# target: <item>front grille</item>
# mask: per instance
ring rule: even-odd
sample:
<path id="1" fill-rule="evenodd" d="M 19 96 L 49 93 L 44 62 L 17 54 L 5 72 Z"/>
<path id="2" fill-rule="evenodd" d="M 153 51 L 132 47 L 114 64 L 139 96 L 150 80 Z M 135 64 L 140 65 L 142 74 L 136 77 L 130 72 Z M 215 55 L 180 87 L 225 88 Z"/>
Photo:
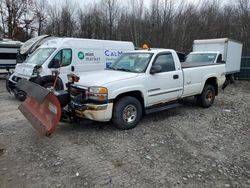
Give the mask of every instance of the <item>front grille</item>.
<path id="1" fill-rule="evenodd" d="M 70 87 L 70 94 L 72 101 L 75 105 L 80 105 L 80 106 L 85 103 L 86 103 L 87 99 L 86 95 L 87 87 L 86 89 L 84 88 L 80 88 L 76 86 L 72 85 Z"/>
<path id="2" fill-rule="evenodd" d="M 86 89 L 81 88 L 74 86 L 71 85 L 70 88 L 70 95 L 73 97 L 81 95 L 81 96 L 85 98 L 86 96 Z"/>

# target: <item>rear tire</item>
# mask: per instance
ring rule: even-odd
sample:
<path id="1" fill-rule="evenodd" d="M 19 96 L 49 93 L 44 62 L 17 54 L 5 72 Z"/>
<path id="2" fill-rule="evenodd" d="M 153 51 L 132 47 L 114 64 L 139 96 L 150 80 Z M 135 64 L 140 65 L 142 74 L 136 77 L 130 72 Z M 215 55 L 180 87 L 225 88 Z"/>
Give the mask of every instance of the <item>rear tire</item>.
<path id="1" fill-rule="evenodd" d="M 113 113 L 112 121 L 117 128 L 124 130 L 131 129 L 135 127 L 139 122 L 142 116 L 142 106 L 140 102 L 135 98 L 133 97 L 127 96 L 120 99 L 115 103 Z"/>
<path id="2" fill-rule="evenodd" d="M 197 96 L 197 101 L 200 106 L 204 108 L 208 108 L 209 107 L 213 104 L 215 97 L 215 90 L 214 86 L 208 84 L 206 85 L 205 85 L 203 90 L 201 94 Z"/>

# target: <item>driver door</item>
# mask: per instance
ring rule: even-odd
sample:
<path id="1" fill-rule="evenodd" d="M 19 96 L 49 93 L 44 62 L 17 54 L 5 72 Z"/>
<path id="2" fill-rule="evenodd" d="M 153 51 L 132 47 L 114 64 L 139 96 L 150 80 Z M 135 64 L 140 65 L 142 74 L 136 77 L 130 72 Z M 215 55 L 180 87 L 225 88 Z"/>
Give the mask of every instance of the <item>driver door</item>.
<path id="1" fill-rule="evenodd" d="M 62 80 L 64 84 L 64 88 L 67 82 L 68 78 L 67 77 L 68 74 L 72 72 L 71 70 L 72 56 L 72 49 L 63 49 L 59 51 L 54 57 L 51 61 L 51 63 L 54 61 L 56 61 L 60 63 L 60 68 L 58 70 L 60 69 L 60 73 L 59 76 Z M 53 69 L 53 66 L 52 67 Z"/>
<path id="2" fill-rule="evenodd" d="M 181 70 L 177 70 L 174 60 L 171 53 L 161 53 L 156 57 L 154 63 L 153 61 L 153 65 L 157 65 L 161 66 L 161 71 L 157 73 L 153 74 L 148 74 L 146 79 L 147 91 L 147 106 L 150 106 L 155 104 L 162 103 L 178 99 L 180 96 L 182 92 L 182 82 L 183 84 L 182 72 Z"/>

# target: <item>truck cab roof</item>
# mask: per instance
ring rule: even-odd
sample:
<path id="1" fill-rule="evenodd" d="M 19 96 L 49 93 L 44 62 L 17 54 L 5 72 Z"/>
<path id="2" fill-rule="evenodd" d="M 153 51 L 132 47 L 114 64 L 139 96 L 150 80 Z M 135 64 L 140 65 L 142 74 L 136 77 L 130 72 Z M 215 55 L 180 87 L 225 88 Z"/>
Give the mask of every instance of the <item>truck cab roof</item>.
<path id="1" fill-rule="evenodd" d="M 202 51 L 198 52 L 199 51 L 195 52 L 191 52 L 190 54 L 198 54 L 205 53 L 203 54 L 214 53 L 219 54 L 221 52 L 217 51 Z"/>
<path id="2" fill-rule="evenodd" d="M 153 48 L 151 49 L 147 49 L 132 51 L 126 53 L 147 53 L 145 52 L 149 53 L 153 53 L 156 54 L 166 52 L 176 53 L 176 51 L 172 49 L 157 48 Z"/>

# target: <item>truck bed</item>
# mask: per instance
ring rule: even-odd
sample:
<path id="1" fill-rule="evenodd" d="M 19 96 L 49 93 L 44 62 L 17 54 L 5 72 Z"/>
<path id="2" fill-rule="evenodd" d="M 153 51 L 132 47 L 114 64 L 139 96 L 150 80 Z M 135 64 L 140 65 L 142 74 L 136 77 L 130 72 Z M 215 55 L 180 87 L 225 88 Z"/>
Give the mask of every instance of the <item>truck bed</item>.
<path id="1" fill-rule="evenodd" d="M 223 76 L 223 73 L 225 73 L 225 64 L 223 63 L 196 63 L 189 62 L 185 63 L 181 64 L 183 70 L 184 80 L 184 90 L 182 96 L 185 97 L 199 94 L 201 93 L 207 78 L 212 77 L 216 78 L 218 82 L 218 86 L 221 86 L 224 82 L 225 76 Z"/>
<path id="2" fill-rule="evenodd" d="M 185 62 L 181 63 L 181 65 L 182 69 L 189 68 L 197 67 L 206 66 L 216 65 L 220 65 L 220 63 L 211 63 L 199 62 L 201 63 L 197 62 L 195 63 L 189 62 Z"/>

